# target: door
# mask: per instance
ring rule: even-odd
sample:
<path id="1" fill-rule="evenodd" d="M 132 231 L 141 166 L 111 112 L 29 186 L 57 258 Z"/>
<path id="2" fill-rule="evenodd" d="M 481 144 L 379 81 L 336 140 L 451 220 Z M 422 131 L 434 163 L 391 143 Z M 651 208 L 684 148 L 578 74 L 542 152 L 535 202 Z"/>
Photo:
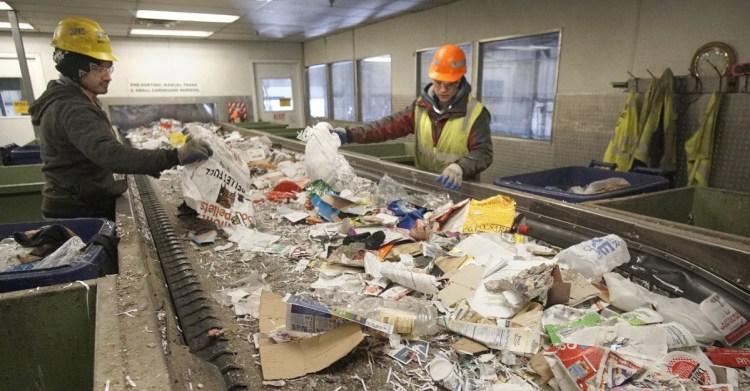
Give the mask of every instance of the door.
<path id="1" fill-rule="evenodd" d="M 254 65 L 257 113 L 256 118 L 263 121 L 287 124 L 291 127 L 304 127 L 303 103 L 300 95 L 301 88 L 299 79 L 299 63 L 255 63 Z"/>

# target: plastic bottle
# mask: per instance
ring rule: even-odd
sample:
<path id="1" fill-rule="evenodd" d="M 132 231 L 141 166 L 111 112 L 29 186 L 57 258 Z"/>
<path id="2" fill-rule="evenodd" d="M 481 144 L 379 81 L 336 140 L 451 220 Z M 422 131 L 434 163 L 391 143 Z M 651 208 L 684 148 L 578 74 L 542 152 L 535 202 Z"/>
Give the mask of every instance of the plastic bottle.
<path id="1" fill-rule="evenodd" d="M 395 333 L 417 336 L 433 335 L 440 330 L 437 324 L 437 310 L 430 302 L 411 299 L 407 297 L 397 301 L 389 300 L 378 297 L 368 297 L 357 303 L 354 310 L 359 315 L 393 325 Z"/>

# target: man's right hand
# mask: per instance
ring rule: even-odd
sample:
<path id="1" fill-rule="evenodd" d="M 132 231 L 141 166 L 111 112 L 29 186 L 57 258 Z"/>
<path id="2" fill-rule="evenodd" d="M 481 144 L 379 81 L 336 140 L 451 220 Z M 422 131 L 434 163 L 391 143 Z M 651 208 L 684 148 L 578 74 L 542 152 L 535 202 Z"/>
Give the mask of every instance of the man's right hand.
<path id="1" fill-rule="evenodd" d="M 207 159 L 212 156 L 213 152 L 210 146 L 206 141 L 193 138 L 189 136 L 184 144 L 177 149 L 180 165 L 186 165 L 198 161 Z"/>
<path id="2" fill-rule="evenodd" d="M 443 185 L 446 189 L 453 190 L 458 190 L 462 184 L 463 170 L 458 164 L 452 163 L 445 168 L 441 174 L 441 175 L 436 178 L 435 181 Z"/>
<path id="3" fill-rule="evenodd" d="M 339 138 L 341 142 L 341 145 L 347 144 L 351 141 L 345 129 L 343 128 L 335 128 L 331 130 L 331 132 L 336 134 Z"/>

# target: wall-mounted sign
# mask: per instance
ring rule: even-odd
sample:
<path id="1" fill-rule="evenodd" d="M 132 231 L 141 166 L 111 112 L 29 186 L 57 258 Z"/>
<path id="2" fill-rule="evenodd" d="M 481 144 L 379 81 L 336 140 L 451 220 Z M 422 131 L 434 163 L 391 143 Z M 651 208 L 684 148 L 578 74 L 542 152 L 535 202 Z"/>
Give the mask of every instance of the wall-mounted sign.
<path id="1" fill-rule="evenodd" d="M 129 96 L 137 97 L 150 96 L 195 96 L 200 95 L 201 89 L 199 83 L 195 82 L 151 82 L 129 81 Z"/>

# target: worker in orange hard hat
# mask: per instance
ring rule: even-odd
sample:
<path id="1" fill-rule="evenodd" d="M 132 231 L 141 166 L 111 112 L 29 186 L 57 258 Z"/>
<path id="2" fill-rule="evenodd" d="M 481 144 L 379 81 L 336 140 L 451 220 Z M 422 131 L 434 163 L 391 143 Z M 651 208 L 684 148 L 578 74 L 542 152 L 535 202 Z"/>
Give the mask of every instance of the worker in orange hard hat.
<path id="1" fill-rule="evenodd" d="M 493 159 L 493 151 L 490 128 L 490 113 L 482 104 L 471 95 L 471 86 L 464 76 L 466 72 L 466 60 L 464 51 L 456 45 L 449 44 L 440 47 L 436 52 L 429 68 L 429 75 L 433 82 L 423 89 L 420 97 L 404 110 L 369 124 L 361 126 L 334 129 L 343 144 L 350 142 L 361 143 L 372 143 L 399 138 L 411 134 L 415 135 L 416 168 L 441 174 L 435 179 L 447 188 L 454 190 L 459 188 L 464 178 L 474 178 L 491 164 Z"/>
<path id="2" fill-rule="evenodd" d="M 125 180 L 116 180 L 112 174 L 147 174 L 158 176 L 160 172 L 176 165 L 207 159 L 212 153 L 210 146 L 204 141 L 192 139 L 177 149 L 141 150 L 120 143 L 97 95 L 106 94 L 112 80 L 113 62 L 118 59 L 112 52 L 108 35 L 96 21 L 80 17 L 69 17 L 60 21 L 53 34 L 53 59 L 60 74 L 59 80 L 50 81 L 46 90 L 29 108 L 33 125 L 37 126 L 43 164 L 42 170 L 45 176 L 45 185 L 42 192 L 42 214 L 49 218 L 97 217 L 115 220 L 115 199 L 128 189 Z"/>

